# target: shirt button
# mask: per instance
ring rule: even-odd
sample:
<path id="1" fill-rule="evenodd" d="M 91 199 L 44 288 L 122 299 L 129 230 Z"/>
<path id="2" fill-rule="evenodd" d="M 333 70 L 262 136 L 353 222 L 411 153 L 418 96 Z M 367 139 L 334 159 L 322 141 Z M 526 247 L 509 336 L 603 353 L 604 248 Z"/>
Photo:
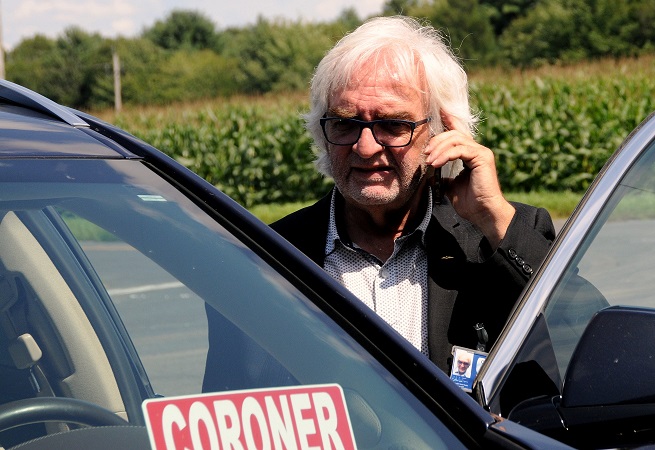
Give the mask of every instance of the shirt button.
<path id="1" fill-rule="evenodd" d="M 389 275 L 389 269 L 385 267 L 383 267 L 379 272 L 380 277 L 385 278 L 387 278 Z"/>

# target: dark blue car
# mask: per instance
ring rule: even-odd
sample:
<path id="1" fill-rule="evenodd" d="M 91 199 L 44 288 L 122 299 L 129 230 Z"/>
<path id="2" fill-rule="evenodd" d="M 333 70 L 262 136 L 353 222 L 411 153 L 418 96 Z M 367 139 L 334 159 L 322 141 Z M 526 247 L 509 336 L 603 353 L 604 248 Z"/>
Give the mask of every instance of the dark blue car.
<path id="1" fill-rule="evenodd" d="M 561 423 L 586 413 L 561 406 L 579 406 L 584 393 L 570 400 L 565 393 L 574 376 L 564 375 L 575 364 L 584 364 L 573 350 L 597 310 L 619 302 L 609 292 L 568 302 L 565 312 L 546 297 L 561 287 L 563 273 L 575 272 L 585 237 L 604 229 L 601 222 L 585 218 L 584 207 L 566 228 L 499 343 L 481 367 L 475 382 L 462 389 L 323 271 L 231 199 L 163 153 L 123 131 L 86 114 L 62 107 L 27 89 L 2 80 L 0 88 L 0 445 L 4 449 L 217 448 L 501 449 L 585 447 Z M 627 276 L 652 279 L 643 265 L 598 278 L 624 291 L 643 288 L 638 316 L 650 321 L 649 287 L 628 281 Z M 650 385 L 641 383 L 648 375 L 642 369 L 629 392 L 640 396 L 631 419 L 648 417 Z M 607 433 L 619 426 L 592 407 L 583 428 Z M 586 200 L 609 224 L 607 205 L 618 208 L 621 199 L 600 183 L 596 188 L 609 190 L 601 201 Z M 630 178 L 634 191 L 648 192 L 649 165 Z M 598 402 L 625 405 L 634 399 L 598 396 Z M 620 421 L 625 442 L 641 443 L 635 432 L 628 437 L 626 423 Z M 593 277 L 587 277 L 593 293 L 607 289 Z M 620 222 L 625 235 L 637 238 L 639 231 Z M 589 363 L 595 371 L 591 379 L 602 378 L 605 371 Z M 650 421 L 641 420 L 640 427 L 652 432 Z M 625 366 L 624 384 L 633 383 Z M 636 243 L 646 258 L 646 242 Z M 596 253 L 593 262 L 607 264 Z M 623 178 L 614 172 L 612 184 Z"/>

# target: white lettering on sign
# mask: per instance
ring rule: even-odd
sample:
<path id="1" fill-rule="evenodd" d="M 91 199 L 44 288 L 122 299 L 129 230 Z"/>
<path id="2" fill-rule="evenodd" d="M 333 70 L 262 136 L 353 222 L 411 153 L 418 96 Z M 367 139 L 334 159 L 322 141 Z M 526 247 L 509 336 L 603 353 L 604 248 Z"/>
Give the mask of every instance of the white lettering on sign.
<path id="1" fill-rule="evenodd" d="M 250 390 L 181 397 L 151 399 L 144 402 L 143 408 L 153 449 L 160 450 L 348 450 L 356 448 L 342 389 L 337 385 L 317 385 L 285 388 Z"/>
<path id="2" fill-rule="evenodd" d="M 277 409 L 271 396 L 265 397 L 266 408 L 269 413 L 268 417 L 274 448 L 283 448 L 282 446 L 290 450 L 298 450 L 295 441 L 294 430 L 291 425 L 291 414 L 286 395 L 279 396 L 281 407 L 281 411 Z"/>
<path id="3" fill-rule="evenodd" d="M 203 445 L 200 431 L 202 426 L 206 427 L 207 433 L 209 440 L 209 449 L 218 450 L 218 442 L 212 416 L 209 410 L 200 402 L 193 402 L 189 411 L 189 426 L 191 434 L 192 448 L 204 448 Z"/>

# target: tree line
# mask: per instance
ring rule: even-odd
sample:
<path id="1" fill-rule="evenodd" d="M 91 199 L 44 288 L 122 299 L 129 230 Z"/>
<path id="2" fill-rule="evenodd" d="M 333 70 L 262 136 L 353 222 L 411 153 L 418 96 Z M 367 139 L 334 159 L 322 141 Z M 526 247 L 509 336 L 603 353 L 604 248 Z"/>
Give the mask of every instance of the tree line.
<path id="1" fill-rule="evenodd" d="M 243 94 L 254 95 L 305 90 L 314 68 L 324 54 L 338 39 L 364 21 L 353 9 L 344 9 L 334 21 L 316 23 L 258 17 L 256 24 L 219 30 L 203 12 L 189 10 L 175 10 L 136 37 L 111 39 L 72 26 L 55 39 L 39 35 L 25 39 L 6 54 L 6 77 L 10 80 L 34 90 L 60 103 L 77 108 L 98 109 L 114 105 L 114 78 L 111 55 L 118 54 L 121 62 L 122 102 L 134 105 L 161 104 Z M 655 51 L 655 0 L 386 0 L 380 15 L 404 14 L 420 18 L 440 29 L 468 70 L 472 71 L 491 66 L 528 68 L 548 64 L 567 64 L 586 59 L 637 56 Z"/>

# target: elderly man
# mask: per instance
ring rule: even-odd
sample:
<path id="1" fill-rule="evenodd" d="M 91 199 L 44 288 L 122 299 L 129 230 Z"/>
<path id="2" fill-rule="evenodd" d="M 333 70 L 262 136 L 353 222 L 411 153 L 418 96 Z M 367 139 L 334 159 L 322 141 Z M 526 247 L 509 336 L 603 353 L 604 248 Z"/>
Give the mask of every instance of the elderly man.
<path id="1" fill-rule="evenodd" d="M 443 370 L 448 373 L 454 345 L 471 348 L 493 344 L 534 267 L 541 262 L 556 232 L 546 210 L 506 201 L 499 186 L 493 152 L 473 139 L 476 117 L 470 112 L 466 74 L 436 31 L 406 17 L 373 18 L 339 41 L 320 63 L 311 84 L 311 109 L 305 120 L 318 148 L 317 169 L 335 180 L 335 188 L 325 198 L 272 224 L 271 226 L 338 280 Z M 478 342 L 482 325 L 489 341 Z"/>

